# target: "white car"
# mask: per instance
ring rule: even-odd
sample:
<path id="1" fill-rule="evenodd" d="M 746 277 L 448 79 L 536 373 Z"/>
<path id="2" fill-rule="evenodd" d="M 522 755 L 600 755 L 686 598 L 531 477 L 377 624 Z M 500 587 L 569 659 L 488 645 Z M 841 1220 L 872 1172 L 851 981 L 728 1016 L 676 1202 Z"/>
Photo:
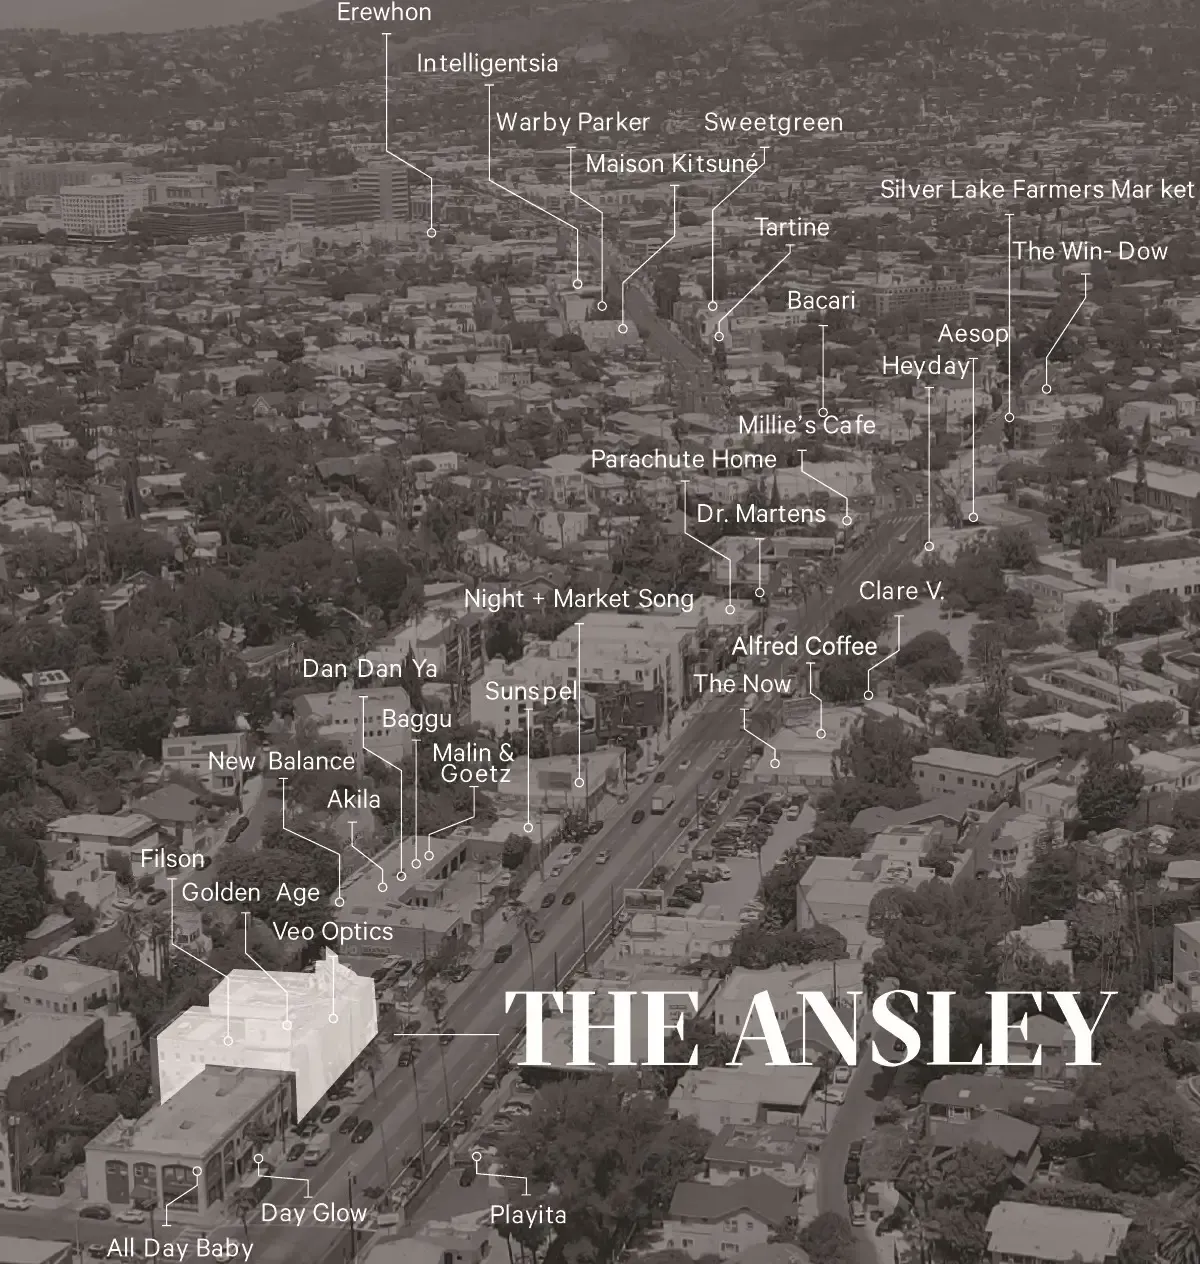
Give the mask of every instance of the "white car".
<path id="1" fill-rule="evenodd" d="M 29 1210 L 32 1206 L 32 1201 L 29 1197 L 21 1195 L 15 1195 L 4 1198 L 0 1203 L 0 1207 L 6 1210 L 19 1211 Z"/>
<path id="2" fill-rule="evenodd" d="M 816 1094 L 819 1099 L 832 1105 L 840 1105 L 844 1103 L 846 1098 L 845 1089 L 831 1084 Z"/>
<path id="3" fill-rule="evenodd" d="M 690 759 L 682 759 L 679 764 L 678 767 L 680 771 L 684 771 L 690 768 L 691 763 Z"/>
<path id="4" fill-rule="evenodd" d="M 144 1223 L 147 1217 L 145 1212 L 134 1208 L 129 1208 L 116 1214 L 115 1219 L 121 1223 L 132 1224 L 139 1224 Z"/>
<path id="5" fill-rule="evenodd" d="M 610 852 L 606 850 L 597 853 L 595 859 L 595 863 L 601 865 L 606 864 L 610 857 Z"/>

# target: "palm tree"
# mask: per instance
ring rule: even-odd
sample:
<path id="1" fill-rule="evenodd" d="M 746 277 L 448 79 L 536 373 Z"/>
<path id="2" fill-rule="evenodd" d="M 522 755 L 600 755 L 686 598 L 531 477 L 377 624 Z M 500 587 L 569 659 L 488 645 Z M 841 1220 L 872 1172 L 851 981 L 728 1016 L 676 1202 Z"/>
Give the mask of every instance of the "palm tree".
<path id="1" fill-rule="evenodd" d="M 527 906 L 521 903 L 515 912 L 514 917 L 518 928 L 524 935 L 526 939 L 531 975 L 531 990 L 537 990 L 535 965 L 532 947 L 532 932 L 537 928 L 539 921 L 537 914 Z"/>
<path id="2" fill-rule="evenodd" d="M 448 998 L 445 988 L 434 979 L 425 986 L 425 1002 L 433 1016 L 435 1027 L 440 1027 L 448 1002 Z"/>
<path id="3" fill-rule="evenodd" d="M 243 1228 L 244 1235 L 248 1241 L 250 1237 L 248 1218 L 249 1214 L 257 1207 L 257 1201 L 249 1188 L 239 1188 L 233 1192 L 230 1204 L 230 1209 L 233 1214 L 239 1217 Z"/>
<path id="4" fill-rule="evenodd" d="M 1184 1206 L 1159 1237 L 1158 1248 L 1160 1258 L 1167 1264 L 1200 1264 L 1200 1204 L 1190 1202 Z"/>
<path id="5" fill-rule="evenodd" d="M 131 971 L 135 976 L 139 974 L 141 948 L 144 936 L 145 913 L 137 908 L 131 908 L 122 912 L 118 920 L 116 928 L 118 932 L 127 942 L 127 958 Z"/>
<path id="6" fill-rule="evenodd" d="M 355 1061 L 356 1070 L 366 1070 L 371 1082 L 373 1098 L 377 1096 L 377 1076 L 382 1067 L 382 1061 L 378 1046 L 373 1042 L 365 1046 Z"/>

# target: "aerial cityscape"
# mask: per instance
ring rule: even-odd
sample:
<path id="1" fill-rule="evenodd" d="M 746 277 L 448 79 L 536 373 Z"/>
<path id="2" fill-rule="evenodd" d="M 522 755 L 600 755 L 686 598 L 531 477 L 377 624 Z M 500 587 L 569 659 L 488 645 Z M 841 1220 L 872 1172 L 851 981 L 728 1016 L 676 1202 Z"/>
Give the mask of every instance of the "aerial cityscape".
<path id="1" fill-rule="evenodd" d="M 0 16 L 0 1264 L 221 1260 L 261 1264 L 1149 1264 L 1200 1264 L 1200 10 L 1176 0 L 644 0 L 582 4 L 214 3 L 24 0 Z"/>

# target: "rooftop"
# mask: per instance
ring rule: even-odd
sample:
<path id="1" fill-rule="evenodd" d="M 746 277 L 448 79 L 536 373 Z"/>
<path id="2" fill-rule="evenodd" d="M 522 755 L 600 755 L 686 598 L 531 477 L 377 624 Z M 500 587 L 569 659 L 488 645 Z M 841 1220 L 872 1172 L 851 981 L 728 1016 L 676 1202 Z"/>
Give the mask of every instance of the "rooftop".
<path id="1" fill-rule="evenodd" d="M 167 1101 L 156 1105 L 135 1121 L 118 1118 L 89 1144 L 89 1148 L 129 1151 L 200 1160 L 206 1158 L 240 1121 L 261 1107 L 289 1076 L 285 1073 L 247 1068 L 231 1069 L 208 1066 Z"/>
<path id="2" fill-rule="evenodd" d="M 1077 1261 L 1081 1264 L 1100 1264 L 1116 1255 L 1130 1228 L 1132 1220 L 1116 1214 L 1004 1201 L 994 1207 L 988 1219 L 989 1250 L 994 1253 L 1049 1262 Z"/>
<path id="3" fill-rule="evenodd" d="M 148 831 L 153 830 L 155 823 L 150 817 L 136 813 L 124 815 L 111 815 L 96 813 L 81 813 L 61 817 L 49 823 L 48 828 L 56 833 L 72 835 L 95 835 L 116 840 L 135 840 Z"/>

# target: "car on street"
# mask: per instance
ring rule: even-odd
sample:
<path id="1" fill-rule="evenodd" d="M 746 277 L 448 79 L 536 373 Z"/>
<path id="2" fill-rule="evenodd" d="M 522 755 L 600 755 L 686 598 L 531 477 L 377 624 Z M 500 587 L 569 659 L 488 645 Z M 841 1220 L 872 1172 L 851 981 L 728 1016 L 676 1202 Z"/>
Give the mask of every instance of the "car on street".
<path id="1" fill-rule="evenodd" d="M 637 825 L 644 821 L 646 816 L 645 810 L 641 809 L 637 809 L 633 814 L 631 820 L 632 824 Z"/>
<path id="2" fill-rule="evenodd" d="M 678 767 L 679 771 L 685 771 L 690 767 L 691 763 L 690 759 L 685 758 L 679 762 Z"/>
<path id="3" fill-rule="evenodd" d="M 471 970 L 470 964 L 463 962 L 457 962 L 446 971 L 447 977 L 453 982 L 461 982 L 470 974 Z"/>
<path id="4" fill-rule="evenodd" d="M 97 1220 L 108 1220 L 112 1218 L 112 1212 L 110 1208 L 104 1205 L 96 1204 L 84 1206 L 78 1213 L 81 1218 Z"/>
<path id="5" fill-rule="evenodd" d="M 852 1073 L 850 1067 L 844 1064 L 836 1067 L 834 1071 L 834 1082 L 837 1084 L 844 1084 L 849 1083 Z"/>
<path id="6" fill-rule="evenodd" d="M 610 853 L 606 850 L 605 850 L 598 853 L 595 858 L 595 863 L 602 865 L 607 863 L 610 857 Z"/>
<path id="7" fill-rule="evenodd" d="M 351 1114 L 341 1121 L 338 1131 L 343 1135 L 352 1133 L 358 1127 L 360 1120 L 357 1114 Z"/>
<path id="8" fill-rule="evenodd" d="M 861 1201 L 856 1201 L 851 1208 L 851 1224 L 855 1227 L 860 1227 L 865 1225 L 867 1220 L 865 1209 Z"/>
<path id="9" fill-rule="evenodd" d="M 557 897 L 554 892 L 549 892 L 542 896 L 540 904 L 541 908 L 546 909 L 550 908 L 555 902 Z"/>
<path id="10" fill-rule="evenodd" d="M 589 823 L 587 827 L 587 833 L 590 835 L 594 835 L 602 831 L 604 827 L 604 822 L 601 820 L 596 820 Z"/>
<path id="11" fill-rule="evenodd" d="M 147 906 L 153 906 L 159 904 L 167 899 L 168 893 L 160 889 L 155 889 L 148 894 L 146 900 Z"/>
<path id="12" fill-rule="evenodd" d="M 530 930 L 529 935 L 529 941 L 532 943 L 538 943 L 544 940 L 546 932 L 543 927 L 535 927 Z"/>
<path id="13" fill-rule="evenodd" d="M 397 1064 L 398 1068 L 406 1068 L 411 1066 L 415 1060 L 415 1051 L 410 1047 L 403 1048 L 398 1057 Z"/>
<path id="14" fill-rule="evenodd" d="M 839 1086 L 830 1085 L 819 1091 L 815 1096 L 820 1100 L 832 1105 L 840 1105 L 844 1103 L 846 1098 L 846 1094 L 845 1089 Z"/>
<path id="15" fill-rule="evenodd" d="M 473 1183 L 476 1178 L 477 1174 L 476 1168 L 472 1165 L 462 1169 L 459 1179 L 460 1186 L 464 1187 L 468 1187 Z"/>
<path id="16" fill-rule="evenodd" d="M 0 1208 L 13 1211 L 22 1211 L 30 1209 L 32 1205 L 32 1201 L 29 1197 L 22 1195 L 14 1195 L 3 1199 L 0 1203 Z"/>
<path id="17" fill-rule="evenodd" d="M 678 821 L 678 827 L 681 829 L 686 829 L 689 825 L 691 818 L 687 815 L 681 815 Z"/>
<path id="18" fill-rule="evenodd" d="M 307 1144 L 303 1141 L 298 1141 L 288 1148 L 285 1157 L 285 1162 L 296 1162 L 302 1157 L 307 1148 Z"/>
<path id="19" fill-rule="evenodd" d="M 665 770 L 660 770 L 655 773 L 653 780 L 656 784 L 664 782 L 666 778 L 666 774 Z"/>
<path id="20" fill-rule="evenodd" d="M 502 944 L 493 952 L 493 962 L 499 964 L 505 962 L 512 956 L 513 948 L 512 944 Z"/>
<path id="21" fill-rule="evenodd" d="M 568 906 L 574 903 L 576 899 L 576 893 L 572 891 L 565 892 L 561 899 L 561 905 L 564 907 Z"/>
<path id="22" fill-rule="evenodd" d="M 366 1141 L 372 1134 L 374 1125 L 372 1121 L 368 1120 L 363 1120 L 355 1129 L 352 1135 L 351 1139 L 353 1143 L 360 1144 Z"/>
<path id="23" fill-rule="evenodd" d="M 438 1036 L 438 1044 L 444 1046 L 449 1045 L 453 1040 L 456 1033 L 454 1028 L 447 1027 L 440 1030 Z"/>
<path id="24" fill-rule="evenodd" d="M 341 1112 L 341 1107 L 335 1104 L 330 1104 L 323 1112 L 320 1117 L 320 1122 L 324 1124 L 331 1122 L 339 1116 Z"/>
<path id="25" fill-rule="evenodd" d="M 725 775 L 725 771 L 724 767 L 718 767 L 713 770 L 712 777 L 713 779 L 718 780 L 722 779 Z"/>

